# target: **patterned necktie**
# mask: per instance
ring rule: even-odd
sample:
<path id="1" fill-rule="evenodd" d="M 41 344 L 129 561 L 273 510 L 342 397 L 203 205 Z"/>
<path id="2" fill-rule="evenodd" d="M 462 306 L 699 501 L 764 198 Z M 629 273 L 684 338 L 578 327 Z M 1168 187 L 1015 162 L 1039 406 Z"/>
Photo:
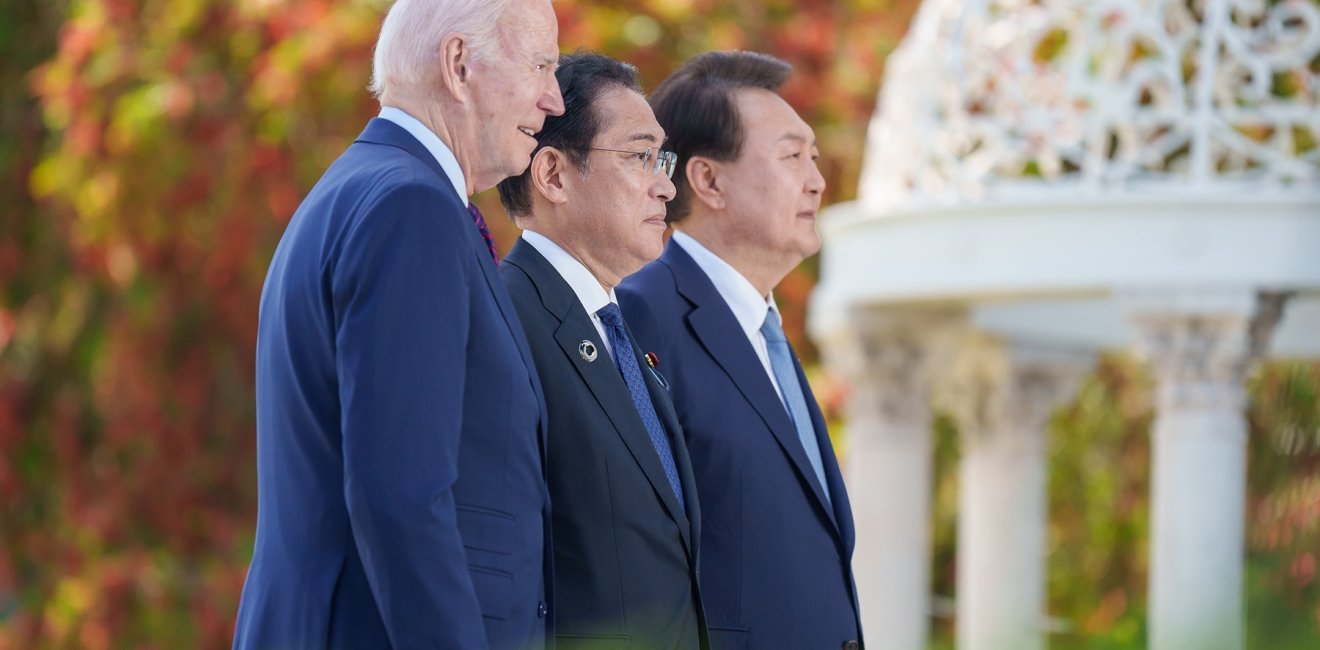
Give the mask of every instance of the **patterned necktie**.
<path id="1" fill-rule="evenodd" d="M 660 422 L 651 399 L 625 327 L 619 307 L 612 302 L 596 312 L 605 328 L 612 349 L 615 362 L 624 379 L 635 406 L 658 454 L 668 480 L 681 509 L 685 510 L 684 499 L 671 447 Z"/>
<path id="2" fill-rule="evenodd" d="M 828 487 L 826 483 L 820 449 L 817 441 L 802 387 L 799 383 L 793 359 L 793 355 L 781 326 L 779 316 L 774 309 L 769 309 L 760 331 L 766 341 L 772 370 L 781 392 L 786 407 L 797 431 L 799 440 L 815 473 L 827 502 L 831 501 Z"/>
<path id="3" fill-rule="evenodd" d="M 468 207 L 472 220 L 480 232 L 486 244 L 487 248 L 494 263 L 498 264 L 499 260 L 495 244 L 484 219 L 476 204 L 472 203 Z"/>

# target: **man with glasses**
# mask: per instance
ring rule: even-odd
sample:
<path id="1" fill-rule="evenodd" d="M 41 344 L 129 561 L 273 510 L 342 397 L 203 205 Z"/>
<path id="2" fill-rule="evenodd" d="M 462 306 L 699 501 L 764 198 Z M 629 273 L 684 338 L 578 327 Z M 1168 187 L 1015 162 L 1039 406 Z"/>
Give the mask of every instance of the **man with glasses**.
<path id="1" fill-rule="evenodd" d="M 821 413 L 785 335 L 771 290 L 794 268 L 820 248 L 815 222 L 825 182 L 816 165 L 817 150 L 812 129 L 777 92 L 791 70 L 784 61 L 750 52 L 711 52 L 690 59 L 658 86 L 650 101 L 679 158 L 676 198 L 666 206 L 676 231 L 662 256 L 618 288 L 622 304 L 643 345 L 658 353 L 673 385 L 673 400 L 690 449 L 704 511 L 702 587 L 714 649 L 769 648 L 854 649 L 861 644 L 856 595 L 850 563 L 854 539 L 849 501 Z"/>
<path id="2" fill-rule="evenodd" d="M 501 200 L 524 234 L 501 265 L 501 273 L 526 332 L 547 401 L 547 478 L 551 493 L 557 648 L 704 648 L 704 621 L 697 584 L 699 509 L 690 461 L 662 377 L 654 370 L 655 358 L 638 348 L 614 298 L 613 286 L 662 253 L 666 203 L 674 196 L 672 153 L 661 150 L 665 135 L 639 90 L 634 67 L 591 52 L 562 56 L 557 74 L 566 109 L 564 115 L 546 119 L 530 169 L 499 184 Z"/>

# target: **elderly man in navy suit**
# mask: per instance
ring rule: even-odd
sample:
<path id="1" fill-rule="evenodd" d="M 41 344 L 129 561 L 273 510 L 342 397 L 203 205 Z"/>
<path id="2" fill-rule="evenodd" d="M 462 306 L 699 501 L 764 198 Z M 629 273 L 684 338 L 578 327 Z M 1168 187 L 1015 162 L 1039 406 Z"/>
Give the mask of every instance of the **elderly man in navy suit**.
<path id="1" fill-rule="evenodd" d="M 625 281 L 619 288 L 620 303 L 642 346 L 658 354 L 660 370 L 667 374 L 696 475 L 703 516 L 701 583 L 713 648 L 858 648 L 861 634 L 851 564 L 854 537 L 849 501 L 823 419 L 796 358 L 784 335 L 772 291 L 784 276 L 820 247 L 815 221 L 825 183 L 816 165 L 817 151 L 813 131 L 776 92 L 791 71 L 785 62 L 750 52 L 712 52 L 690 59 L 657 87 L 650 101 L 678 156 L 677 197 L 667 205 L 669 221 L 677 229 L 661 258 Z"/>
<path id="2" fill-rule="evenodd" d="M 500 268 L 525 328 L 545 392 L 548 418 L 547 469 L 553 512 L 557 647 L 561 650 L 604 648 L 697 648 L 705 645 L 697 576 L 700 513 L 692 470 L 668 393 L 622 318 L 613 290 L 620 280 L 661 255 L 665 229 L 665 203 L 673 197 L 673 154 L 662 149 L 664 134 L 638 87 L 635 68 L 596 53 L 565 55 L 557 73 L 566 107 L 565 115 L 547 120 L 529 171 L 499 184 L 502 201 L 524 233 Z"/>
<path id="3" fill-rule="evenodd" d="M 469 196 L 527 168 L 543 120 L 564 110 L 554 74 L 558 57 L 557 24 L 549 0 L 398 0 L 385 18 L 375 52 L 372 88 L 383 109 L 317 183 L 293 216 L 272 260 L 261 300 L 257 352 L 257 451 L 259 506 L 254 554 L 242 596 L 234 648 L 531 648 L 545 644 L 547 611 L 547 505 L 540 442 L 545 410 L 526 340 L 496 270 L 496 247 Z"/>

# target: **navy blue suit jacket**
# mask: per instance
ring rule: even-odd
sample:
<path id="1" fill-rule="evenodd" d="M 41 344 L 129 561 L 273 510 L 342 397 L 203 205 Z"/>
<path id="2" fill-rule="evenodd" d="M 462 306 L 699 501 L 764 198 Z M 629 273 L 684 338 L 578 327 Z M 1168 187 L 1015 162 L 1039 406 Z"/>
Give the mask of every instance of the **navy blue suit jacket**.
<path id="1" fill-rule="evenodd" d="M 696 575 L 700 529 L 700 510 L 691 466 L 669 396 L 636 347 L 613 353 L 634 355 L 646 381 L 652 403 L 670 439 L 675 462 L 686 499 L 679 505 L 656 451 L 622 377 L 577 295 L 550 262 L 533 246 L 520 239 L 499 269 L 524 325 L 544 390 L 548 414 L 547 471 L 550 494 L 556 505 L 553 516 L 556 645 L 560 650 L 627 647 L 656 648 L 695 648 L 703 646 L 702 615 Z M 579 351 L 583 341 L 591 341 L 597 356 L 588 362 Z"/>
<path id="2" fill-rule="evenodd" d="M 540 440 L 545 408 L 521 326 L 466 205 L 429 152 L 399 125 L 375 118 L 313 188 L 291 220 L 272 260 L 261 299 L 257 352 L 258 519 L 254 555 L 242 595 L 234 648 L 538 648 L 545 638 L 547 500 Z"/>
<path id="3" fill-rule="evenodd" d="M 840 648 L 861 638 L 856 593 L 851 570 L 854 530 L 848 497 L 823 419 L 799 363 L 795 364 L 814 424 L 832 504 L 826 501 L 789 416 L 748 339 L 721 295 L 695 261 L 672 240 L 661 257 L 624 281 L 617 291 L 625 315 L 643 347 L 659 354 L 660 370 L 666 374 L 696 475 L 703 516 L 701 586 L 713 648 Z"/>

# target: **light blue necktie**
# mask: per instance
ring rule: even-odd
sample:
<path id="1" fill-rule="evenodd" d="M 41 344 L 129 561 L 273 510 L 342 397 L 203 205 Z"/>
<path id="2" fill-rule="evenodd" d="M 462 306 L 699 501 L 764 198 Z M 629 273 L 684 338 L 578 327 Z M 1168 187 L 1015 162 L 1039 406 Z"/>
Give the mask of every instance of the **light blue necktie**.
<path id="1" fill-rule="evenodd" d="M 779 316 L 775 309 L 769 309 L 760 331 L 766 340 L 771 368 L 778 384 L 786 407 L 797 431 L 799 440 L 815 473 L 827 503 L 831 502 L 829 489 L 825 480 L 820 450 L 802 388 L 798 380 L 793 359 L 793 354 L 781 326 Z"/>
<path id="2" fill-rule="evenodd" d="M 619 307 L 612 302 L 596 312 L 605 328 L 612 349 L 615 362 L 624 379 L 631 397 L 658 455 L 680 508 L 685 511 L 684 498 L 671 447 L 656 412 L 623 321 Z"/>

